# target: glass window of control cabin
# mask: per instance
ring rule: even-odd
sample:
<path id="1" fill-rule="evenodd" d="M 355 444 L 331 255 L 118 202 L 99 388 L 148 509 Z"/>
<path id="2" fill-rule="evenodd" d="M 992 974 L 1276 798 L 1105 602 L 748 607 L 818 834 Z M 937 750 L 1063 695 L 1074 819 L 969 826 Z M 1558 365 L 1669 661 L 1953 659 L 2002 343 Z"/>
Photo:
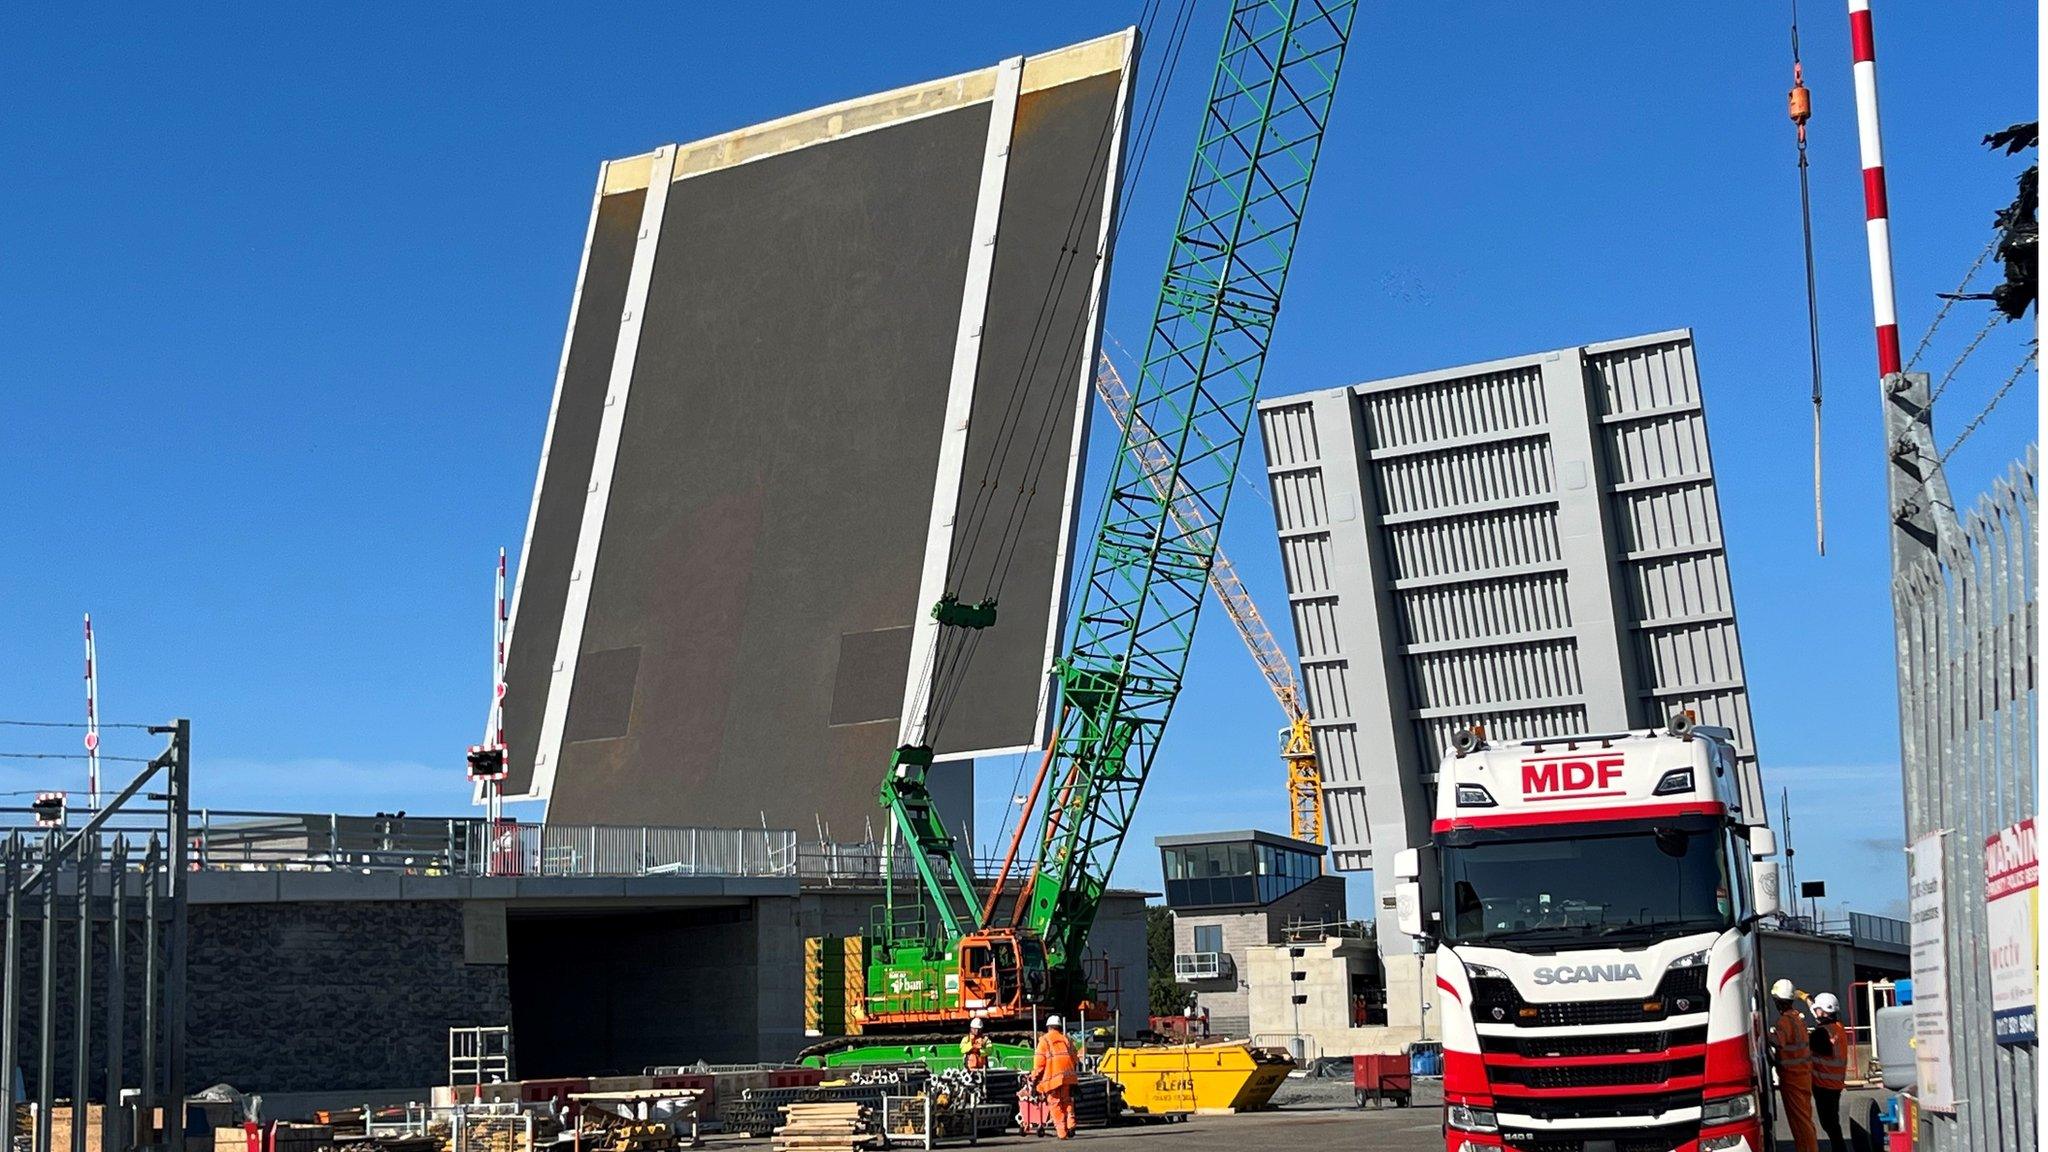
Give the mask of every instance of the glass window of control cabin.
<path id="1" fill-rule="evenodd" d="M 1186 877 L 1186 861 L 1184 853 L 1181 849 L 1173 848 L 1167 848 L 1164 853 L 1165 880 L 1174 881 L 1180 881 Z"/>
<path id="2" fill-rule="evenodd" d="M 1250 876 L 1254 874 L 1251 844 L 1244 843 L 1228 844 L 1229 858 L 1229 870 L 1227 874 L 1234 876 Z"/>

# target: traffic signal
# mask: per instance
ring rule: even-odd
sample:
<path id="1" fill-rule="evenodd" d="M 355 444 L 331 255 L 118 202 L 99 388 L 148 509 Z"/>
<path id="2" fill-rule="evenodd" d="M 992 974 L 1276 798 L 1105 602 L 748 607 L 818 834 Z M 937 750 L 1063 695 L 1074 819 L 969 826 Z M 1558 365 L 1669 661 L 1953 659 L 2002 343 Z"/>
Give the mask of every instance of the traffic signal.
<path id="1" fill-rule="evenodd" d="M 32 805 L 38 827 L 51 828 L 63 827 L 65 823 L 66 805 L 65 793 L 60 792 L 38 793 Z"/>
<path id="2" fill-rule="evenodd" d="M 473 780 L 499 780 L 506 776 L 506 757 L 504 748 L 472 745 L 467 752 L 468 777 Z"/>

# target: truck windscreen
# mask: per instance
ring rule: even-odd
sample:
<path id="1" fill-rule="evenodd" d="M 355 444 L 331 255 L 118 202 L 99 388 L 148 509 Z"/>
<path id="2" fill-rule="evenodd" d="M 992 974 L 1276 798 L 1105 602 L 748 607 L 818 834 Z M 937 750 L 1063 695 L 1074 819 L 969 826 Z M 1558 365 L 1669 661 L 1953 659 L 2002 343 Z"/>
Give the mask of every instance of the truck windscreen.
<path id="1" fill-rule="evenodd" d="M 1666 826 L 1597 832 L 1563 826 L 1543 829 L 1543 835 L 1489 835 L 1446 844 L 1441 848 L 1445 919 L 1443 937 L 1449 943 L 1564 944 L 1583 942 L 1619 943 L 1631 937 L 1726 929 L 1734 924 L 1734 908 L 1720 829 Z"/>

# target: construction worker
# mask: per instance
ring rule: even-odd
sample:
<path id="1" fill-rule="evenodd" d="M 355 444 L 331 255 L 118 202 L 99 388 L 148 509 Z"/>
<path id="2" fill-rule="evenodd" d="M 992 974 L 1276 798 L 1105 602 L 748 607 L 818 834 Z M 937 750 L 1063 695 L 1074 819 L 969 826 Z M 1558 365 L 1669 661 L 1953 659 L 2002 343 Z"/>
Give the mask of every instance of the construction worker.
<path id="1" fill-rule="evenodd" d="M 1846 1146 L 1840 1122 L 1840 1099 L 1846 1083 L 1852 1045 L 1851 1037 L 1839 1018 L 1839 1001 L 1832 993 L 1822 992 L 1814 997 L 1811 1003 L 1816 1022 L 1809 1035 L 1812 1064 L 1813 1098 L 1820 1126 L 1828 1135 L 1832 1152 L 1844 1152 Z"/>
<path id="2" fill-rule="evenodd" d="M 1064 1031 L 1062 1018 L 1056 1014 L 1046 1018 L 1046 1026 L 1037 1043 L 1031 1081 L 1032 1089 L 1046 1098 L 1058 1139 L 1071 1139 L 1075 1128 L 1073 1094 L 1078 1078 L 1079 1058 L 1074 1044 Z"/>
<path id="3" fill-rule="evenodd" d="M 988 1068 L 991 1043 L 985 1034 L 983 1018 L 975 1017 L 970 1022 L 968 1035 L 962 1040 L 960 1047 L 965 1068 L 971 1070 L 984 1070 Z"/>
<path id="4" fill-rule="evenodd" d="M 1777 1071 L 1779 1091 L 1787 1123 L 1791 1129 L 1796 1152 L 1819 1152 L 1813 1105 L 1813 1085 L 1808 1028 L 1796 1002 L 1797 993 L 1789 979 L 1779 979 L 1771 986 L 1770 995 L 1778 1014 L 1770 1038 L 1770 1048 Z"/>

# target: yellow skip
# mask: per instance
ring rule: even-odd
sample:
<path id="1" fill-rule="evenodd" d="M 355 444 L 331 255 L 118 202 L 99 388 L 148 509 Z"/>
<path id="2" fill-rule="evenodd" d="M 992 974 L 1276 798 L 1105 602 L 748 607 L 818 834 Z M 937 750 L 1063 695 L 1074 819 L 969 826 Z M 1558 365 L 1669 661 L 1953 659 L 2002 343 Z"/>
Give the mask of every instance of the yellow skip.
<path id="1" fill-rule="evenodd" d="M 1295 1065 L 1283 1049 L 1250 1046 L 1243 1042 L 1219 1042 L 1207 1044 L 1110 1048 L 1102 1057 L 1099 1070 L 1122 1086 L 1126 1107 L 1154 1115 L 1198 1113 L 1227 1114 L 1260 1108 L 1269 1101 Z"/>

